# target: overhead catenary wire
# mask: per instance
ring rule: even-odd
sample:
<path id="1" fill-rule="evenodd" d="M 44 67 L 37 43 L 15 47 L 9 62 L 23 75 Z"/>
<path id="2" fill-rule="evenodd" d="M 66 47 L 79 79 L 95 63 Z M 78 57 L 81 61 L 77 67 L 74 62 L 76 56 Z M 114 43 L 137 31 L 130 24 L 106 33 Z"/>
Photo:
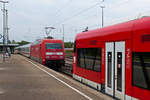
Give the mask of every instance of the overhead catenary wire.
<path id="1" fill-rule="evenodd" d="M 75 17 L 80 15 L 81 14 L 86 12 L 92 8 L 93 8 L 102 3 L 102 2 L 98 3 L 97 3 L 87 8 L 80 11 L 69 17 L 64 19 L 64 20 L 61 21 L 55 24 L 56 25 L 63 23 L 70 20 Z"/>
<path id="2" fill-rule="evenodd" d="M 93 8 L 98 7 L 96 6 L 104 2 L 104 0 L 102 0 L 102 1 L 95 4 L 87 8 L 82 10 L 67 18 L 66 18 L 63 20 L 55 24 L 56 25 L 58 25 L 70 20 L 78 16 L 79 16 L 84 13 L 88 11 Z M 126 2 L 120 2 L 122 3 L 118 4 L 119 6 L 124 3 L 130 1 L 128 0 L 124 1 Z M 112 8 L 112 7 L 108 7 L 111 8 Z M 114 8 L 115 7 L 113 7 L 113 8 Z"/>
<path id="3" fill-rule="evenodd" d="M 71 3 L 73 0 L 70 0 L 62 6 L 61 7 L 61 8 L 56 11 L 55 15 L 56 17 L 63 12 L 64 8 L 65 10 L 67 6 L 68 7 Z M 104 2 L 104 0 L 101 1 Z"/>
<path id="4" fill-rule="evenodd" d="M 68 7 L 68 6 L 72 1 L 73 0 L 68 0 L 67 2 L 56 11 L 55 16 L 58 16 L 63 10 L 64 9 L 67 7 Z"/>
<path id="5" fill-rule="evenodd" d="M 114 6 L 119 5 L 116 7 L 123 5 L 128 2 L 130 1 L 128 0 L 125 1 L 117 4 Z M 97 27 L 97 29 L 99 25 L 91 25 L 87 27 L 92 28 Z M 110 9 L 111 7 L 111 10 L 116 8 L 113 6 L 110 7 L 107 7 Z M 86 27 L 82 28 L 84 27 L 81 28 L 80 26 L 79 30 L 84 30 L 85 28 Z M 86 18 L 88 18 L 87 16 Z M 87 26 L 87 25 L 86 24 L 86 26 Z"/>
<path id="6" fill-rule="evenodd" d="M 111 10 L 119 7 L 119 6 L 123 5 L 128 2 L 132 0 L 126 0 L 122 2 L 112 6 L 108 7 L 106 8 L 108 8 Z M 110 9 L 110 8 L 111 8 L 112 9 Z"/>
<path id="7" fill-rule="evenodd" d="M 96 6 L 104 2 L 104 0 L 102 0 L 102 1 L 91 6 L 85 9 L 80 11 L 73 15 L 67 18 L 66 18 L 63 20 L 55 24 L 56 25 L 58 25 L 68 21 L 78 16 L 79 16 L 84 13 L 88 11 L 93 8 L 98 7 Z M 124 4 L 130 0 L 125 0 L 127 1 L 122 2 L 116 5 L 121 6 L 123 4 Z M 115 8 L 112 6 L 110 7 L 109 6 L 109 10 L 111 8 L 111 10 Z"/>
<path id="8" fill-rule="evenodd" d="M 57 25 L 57 24 L 61 25 L 61 23 L 64 24 L 64 22 L 67 22 L 71 20 L 72 22 L 71 18 L 72 19 L 78 16 L 79 16 L 93 8 L 97 7 L 98 4 L 101 4 L 99 3 L 96 4 L 91 6 L 90 6 L 90 7 L 80 11 L 74 14 L 74 15 L 64 19 L 64 20 L 61 21 L 55 24 Z M 127 4 L 128 1 L 129 3 L 129 0 L 125 0 L 125 1 L 117 3 L 117 4 L 110 6 L 109 6 L 105 8 L 110 10 L 109 11 L 113 9 L 117 9 L 116 8 L 121 6 Z M 87 26 L 91 29 L 92 28 L 98 28 L 99 25 L 93 25 L 95 24 L 88 26 L 89 25 L 84 25 Z M 84 31 L 85 27 L 82 28 L 80 26 L 77 26 L 81 28 L 78 28 L 80 29 L 76 28 L 76 30 L 81 30 L 80 33 L 82 30 L 83 29 Z M 109 23 L 109 25 L 113 25 L 111 24 Z M 89 17 L 87 16 L 86 16 L 87 18 Z M 91 7 L 94 6 L 96 7 Z M 115 24 L 117 23 L 112 23 Z M 69 24 L 68 26 L 70 26 Z M 89 10 L 86 10 L 87 9 Z M 118 18 L 117 17 L 117 19 L 118 19 Z M 108 26 L 108 23 L 107 24 Z M 76 33 L 77 33 L 77 32 L 76 31 Z"/>

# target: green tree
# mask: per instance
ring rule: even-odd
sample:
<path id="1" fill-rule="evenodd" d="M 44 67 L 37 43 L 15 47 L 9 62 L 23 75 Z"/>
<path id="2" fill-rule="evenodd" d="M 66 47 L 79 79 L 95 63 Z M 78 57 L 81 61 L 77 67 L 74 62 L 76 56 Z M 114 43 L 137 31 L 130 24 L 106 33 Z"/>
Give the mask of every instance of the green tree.
<path id="1" fill-rule="evenodd" d="M 25 45 L 30 43 L 30 42 L 22 40 L 21 42 L 16 42 L 20 45 Z"/>
<path id="2" fill-rule="evenodd" d="M 11 43 L 14 44 L 17 42 L 14 40 L 13 39 Z"/>
<path id="3" fill-rule="evenodd" d="M 12 41 L 8 40 L 8 44 L 11 44 L 11 42 Z"/>
<path id="4" fill-rule="evenodd" d="M 73 48 L 73 43 L 71 42 L 65 42 L 64 45 L 65 48 Z"/>

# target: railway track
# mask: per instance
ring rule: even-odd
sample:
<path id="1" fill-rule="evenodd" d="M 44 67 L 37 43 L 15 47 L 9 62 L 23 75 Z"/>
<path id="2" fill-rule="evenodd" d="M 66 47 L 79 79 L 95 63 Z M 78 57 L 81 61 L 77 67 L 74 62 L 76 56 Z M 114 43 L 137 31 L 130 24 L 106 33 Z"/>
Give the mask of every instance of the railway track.
<path id="1" fill-rule="evenodd" d="M 65 60 L 65 66 L 62 66 L 61 71 L 66 74 L 70 76 L 72 76 L 73 66 L 72 64 L 73 60 L 73 56 L 71 55 L 66 55 Z"/>
<path id="2" fill-rule="evenodd" d="M 73 56 L 71 55 L 66 55 L 65 58 L 65 66 L 62 66 L 60 70 L 61 72 L 67 75 L 72 77 L 73 65 L 72 66 L 73 60 Z M 28 55 L 21 54 L 21 55 L 30 59 Z"/>

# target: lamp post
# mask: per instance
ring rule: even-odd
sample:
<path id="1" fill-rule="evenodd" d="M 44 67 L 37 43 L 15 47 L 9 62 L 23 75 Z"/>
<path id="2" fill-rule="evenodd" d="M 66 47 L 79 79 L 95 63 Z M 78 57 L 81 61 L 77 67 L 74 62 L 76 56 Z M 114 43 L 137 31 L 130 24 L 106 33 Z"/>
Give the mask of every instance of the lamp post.
<path id="1" fill-rule="evenodd" d="M 64 24 L 62 25 L 63 29 L 63 43 L 64 41 Z"/>
<path id="2" fill-rule="evenodd" d="M 7 30 L 6 21 L 6 13 L 5 4 L 9 2 L 8 1 L 4 1 L 0 0 L 1 3 L 3 3 L 3 7 L 2 12 L 3 10 L 3 63 L 5 60 L 5 51 L 6 53 L 5 49 L 6 35 L 6 28 Z"/>
<path id="3" fill-rule="evenodd" d="M 8 10 L 6 10 L 6 43 L 8 46 L 9 36 L 9 30 L 10 28 L 8 26 Z"/>
<path id="4" fill-rule="evenodd" d="M 103 8 L 104 10 L 105 6 L 100 6 L 102 10 L 102 28 L 104 25 L 104 13 Z"/>

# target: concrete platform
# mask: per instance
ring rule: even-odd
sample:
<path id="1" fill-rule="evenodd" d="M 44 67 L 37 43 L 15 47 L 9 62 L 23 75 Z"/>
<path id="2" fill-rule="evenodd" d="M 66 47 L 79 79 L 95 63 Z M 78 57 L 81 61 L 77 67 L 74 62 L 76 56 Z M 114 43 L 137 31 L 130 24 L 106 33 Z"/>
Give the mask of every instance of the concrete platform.
<path id="1" fill-rule="evenodd" d="M 6 62 L 2 62 L 2 58 L 0 58 L 0 100 L 108 100 L 112 99 L 112 98 L 101 93 L 82 84 L 72 79 L 72 78 L 54 71 L 36 62 L 32 61 L 31 60 L 20 55 L 12 55 L 12 57 L 10 58 L 6 58 Z"/>

